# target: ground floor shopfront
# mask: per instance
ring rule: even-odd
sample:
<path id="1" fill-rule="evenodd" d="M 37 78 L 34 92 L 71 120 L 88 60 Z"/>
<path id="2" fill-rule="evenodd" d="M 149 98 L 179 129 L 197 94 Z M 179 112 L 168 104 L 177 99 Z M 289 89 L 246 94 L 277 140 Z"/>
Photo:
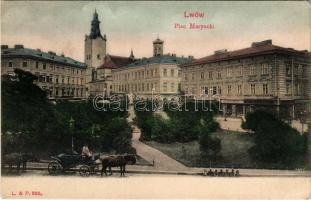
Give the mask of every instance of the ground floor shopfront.
<path id="1" fill-rule="evenodd" d="M 224 99 L 220 100 L 221 104 L 220 109 L 222 107 L 221 112 L 224 117 L 241 117 L 246 115 L 246 113 L 251 112 L 255 110 L 264 110 L 270 112 L 283 119 L 305 120 L 307 113 L 310 113 L 310 109 L 311 101 L 309 100 L 270 100 L 228 100 Z"/>

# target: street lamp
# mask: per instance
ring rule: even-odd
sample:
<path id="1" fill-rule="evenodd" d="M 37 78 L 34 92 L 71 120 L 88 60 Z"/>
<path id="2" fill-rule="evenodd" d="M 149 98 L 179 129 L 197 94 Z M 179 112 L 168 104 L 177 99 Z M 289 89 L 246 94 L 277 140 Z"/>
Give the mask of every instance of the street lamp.
<path id="1" fill-rule="evenodd" d="M 152 105 L 152 111 L 154 111 L 154 105 L 153 107 L 154 101 L 153 97 L 155 90 L 155 88 L 152 88 L 152 100 L 151 98 L 152 102 L 151 101 Z"/>
<path id="2" fill-rule="evenodd" d="M 74 124 L 75 120 L 71 117 L 70 121 L 69 119 L 69 123 L 71 134 L 71 144 L 72 152 L 74 152 L 74 145 L 73 136 L 73 132 Z"/>

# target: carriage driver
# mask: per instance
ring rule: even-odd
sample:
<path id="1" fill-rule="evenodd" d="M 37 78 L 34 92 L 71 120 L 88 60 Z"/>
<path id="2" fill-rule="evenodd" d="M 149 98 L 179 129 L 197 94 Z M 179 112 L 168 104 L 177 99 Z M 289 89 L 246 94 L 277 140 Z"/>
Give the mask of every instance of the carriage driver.
<path id="1" fill-rule="evenodd" d="M 84 157 L 86 159 L 91 159 L 92 155 L 92 152 L 89 150 L 88 145 L 89 144 L 85 144 L 82 148 L 82 152 L 81 153 L 82 157 Z"/>

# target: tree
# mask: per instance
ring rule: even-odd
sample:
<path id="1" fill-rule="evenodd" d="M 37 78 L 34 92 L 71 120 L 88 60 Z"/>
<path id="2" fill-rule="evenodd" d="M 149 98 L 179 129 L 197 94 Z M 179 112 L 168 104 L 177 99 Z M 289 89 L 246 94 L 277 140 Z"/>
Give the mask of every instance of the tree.
<path id="1" fill-rule="evenodd" d="M 284 165 L 288 166 L 292 164 L 294 165 L 300 158 L 304 156 L 307 149 L 307 143 L 305 135 L 300 135 L 298 131 L 294 129 L 289 125 L 282 121 L 276 118 L 272 115 L 263 111 L 256 111 L 251 113 L 246 116 L 246 120 L 243 125 L 246 128 L 254 131 L 255 137 L 255 143 L 249 152 L 253 159 L 259 161 L 269 163 L 273 163 L 279 165 Z"/>
<path id="2" fill-rule="evenodd" d="M 214 157 L 215 158 L 221 150 L 221 142 L 219 138 L 213 138 L 209 135 L 213 132 L 216 131 L 219 126 L 217 122 L 215 123 L 211 122 L 208 124 L 203 124 L 200 129 L 200 135 L 199 140 L 200 150 L 203 156 L 212 157 Z"/>

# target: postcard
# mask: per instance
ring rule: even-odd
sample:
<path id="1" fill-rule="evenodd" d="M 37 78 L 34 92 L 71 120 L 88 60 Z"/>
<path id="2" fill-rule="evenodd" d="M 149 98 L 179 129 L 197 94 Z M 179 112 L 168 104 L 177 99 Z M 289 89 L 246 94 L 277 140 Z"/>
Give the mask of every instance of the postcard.
<path id="1" fill-rule="evenodd" d="M 7 199 L 54 199 L 58 198 L 103 199 L 311 199 L 311 57 L 310 49 L 311 1 L 261 1 L 255 2 L 235 1 L 12 1 L 1 1 L 1 197 Z"/>

